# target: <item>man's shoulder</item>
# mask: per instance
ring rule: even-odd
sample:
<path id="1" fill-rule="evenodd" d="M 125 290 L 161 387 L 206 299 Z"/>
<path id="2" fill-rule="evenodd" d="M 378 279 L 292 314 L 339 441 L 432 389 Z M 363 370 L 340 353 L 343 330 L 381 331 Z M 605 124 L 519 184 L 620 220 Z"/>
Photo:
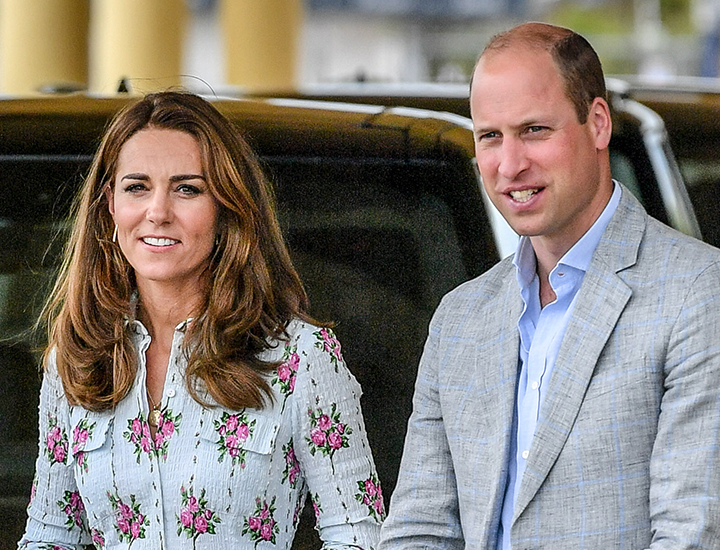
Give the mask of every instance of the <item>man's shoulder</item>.
<path id="1" fill-rule="evenodd" d="M 687 270 L 688 266 L 698 267 L 720 262 L 720 250 L 708 244 L 687 235 L 649 216 L 642 205 L 627 189 L 623 189 L 623 196 L 612 218 L 594 255 L 594 267 L 610 267 L 614 271 L 630 268 L 634 270 Z"/>
<path id="2" fill-rule="evenodd" d="M 720 263 L 720 249 L 673 229 L 653 218 L 649 218 L 645 234 L 640 246 L 640 253 L 638 259 L 638 265 L 661 263 L 669 269 L 677 268 L 684 269 L 689 265 L 702 269 L 710 265 Z"/>

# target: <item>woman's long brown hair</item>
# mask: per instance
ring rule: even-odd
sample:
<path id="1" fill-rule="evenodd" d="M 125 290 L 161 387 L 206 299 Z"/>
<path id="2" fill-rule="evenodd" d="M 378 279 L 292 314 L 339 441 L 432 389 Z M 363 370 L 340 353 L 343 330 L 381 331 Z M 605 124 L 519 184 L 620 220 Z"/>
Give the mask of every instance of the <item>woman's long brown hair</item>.
<path id="1" fill-rule="evenodd" d="M 219 240 L 211 258 L 209 281 L 204 303 L 197 311 L 185 337 L 185 352 L 189 355 L 186 377 L 187 388 L 195 400 L 208 406 L 207 396 L 228 409 L 261 408 L 271 393 L 265 374 L 275 365 L 258 360 L 258 354 L 269 347 L 269 340 L 283 338 L 288 322 L 296 317 L 309 321 L 307 296 L 292 264 L 277 221 L 272 190 L 255 155 L 236 128 L 207 101 L 190 93 L 170 91 L 151 94 L 121 110 L 111 123 L 96 154 L 73 211 L 74 222 L 57 281 L 41 317 L 47 323 L 49 340 L 44 363 L 52 352 L 69 402 L 97 412 L 114 407 L 131 389 L 137 370 L 136 354 L 126 324 L 133 314 L 130 302 L 135 291 L 134 272 L 112 239 L 114 224 L 108 209 L 107 188 L 112 189 L 120 150 L 130 137 L 145 128 L 180 130 L 194 136 L 199 144 L 208 186 L 219 204 Z"/>

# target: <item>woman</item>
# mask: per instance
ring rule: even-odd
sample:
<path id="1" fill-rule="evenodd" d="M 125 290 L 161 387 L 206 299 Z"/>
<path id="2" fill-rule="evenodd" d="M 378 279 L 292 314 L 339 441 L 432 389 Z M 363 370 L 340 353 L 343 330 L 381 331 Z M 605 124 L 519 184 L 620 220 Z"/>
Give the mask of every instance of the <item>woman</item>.
<path id="1" fill-rule="evenodd" d="M 230 122 L 206 101 L 189 93 L 165 92 L 150 95 L 119 112 L 100 145 L 81 195 L 60 276 L 46 308 L 50 334 L 40 406 L 40 451 L 23 548 L 76 548 L 89 543 L 98 548 L 290 548 L 306 495 L 312 499 L 324 548 L 369 548 L 375 544 L 385 509 L 359 408 L 360 387 L 342 362 L 340 346 L 330 330 L 313 325 L 307 314 L 307 299 L 281 237 L 268 185 L 254 156 Z"/>

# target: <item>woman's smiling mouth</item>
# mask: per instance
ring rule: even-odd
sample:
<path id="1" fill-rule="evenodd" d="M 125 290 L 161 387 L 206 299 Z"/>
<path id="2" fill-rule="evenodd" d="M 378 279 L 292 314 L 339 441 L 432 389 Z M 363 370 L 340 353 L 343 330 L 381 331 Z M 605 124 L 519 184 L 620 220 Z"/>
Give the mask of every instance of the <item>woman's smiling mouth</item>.
<path id="1" fill-rule="evenodd" d="M 141 239 L 145 244 L 163 247 L 172 245 L 181 242 L 179 241 L 168 238 L 145 237 Z"/>

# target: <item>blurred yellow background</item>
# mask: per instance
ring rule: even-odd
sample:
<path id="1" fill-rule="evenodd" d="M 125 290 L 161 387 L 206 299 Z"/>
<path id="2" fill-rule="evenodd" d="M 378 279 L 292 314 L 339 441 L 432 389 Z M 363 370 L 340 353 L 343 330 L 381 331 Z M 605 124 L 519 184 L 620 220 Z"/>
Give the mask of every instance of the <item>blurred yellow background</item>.
<path id="1" fill-rule="evenodd" d="M 0 0 L 0 93 L 9 95 L 85 89 L 95 94 L 114 94 L 123 78 L 134 92 L 178 86 L 205 93 L 287 92 L 309 86 L 345 82 L 409 83 L 426 82 L 466 82 L 476 57 L 485 41 L 493 34 L 523 20 L 539 20 L 569 26 L 586 36 L 599 52 L 607 74 L 638 74 L 658 80 L 675 76 L 717 76 L 720 35 L 720 1 L 711 0 Z"/>

